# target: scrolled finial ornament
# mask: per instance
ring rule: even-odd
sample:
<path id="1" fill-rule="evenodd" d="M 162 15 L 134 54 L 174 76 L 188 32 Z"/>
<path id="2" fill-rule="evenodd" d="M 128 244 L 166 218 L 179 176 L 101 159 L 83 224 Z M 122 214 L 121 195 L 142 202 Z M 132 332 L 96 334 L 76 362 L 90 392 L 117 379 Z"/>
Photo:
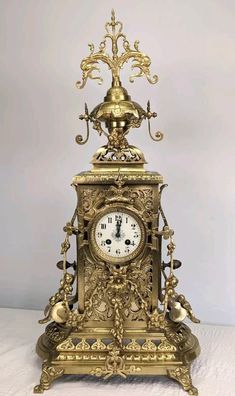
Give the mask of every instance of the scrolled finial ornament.
<path id="1" fill-rule="evenodd" d="M 163 139 L 163 134 L 158 130 L 154 135 L 151 131 L 150 122 L 150 118 L 158 116 L 155 112 L 151 112 L 150 107 L 150 102 L 148 101 L 146 112 L 137 102 L 132 101 L 126 89 L 122 87 L 120 79 L 120 71 L 129 60 L 132 62 L 131 69 L 134 71 L 129 78 L 130 83 L 134 82 L 135 78 L 145 76 L 151 84 L 155 84 L 158 80 L 157 75 L 151 75 L 150 70 L 151 60 L 149 56 L 139 50 L 139 42 L 137 39 L 132 46 L 123 32 L 123 24 L 116 19 L 114 10 L 112 10 L 111 16 L 111 20 L 105 24 L 106 33 L 97 50 L 96 51 L 93 43 L 88 44 L 90 51 L 90 55 L 81 61 L 82 81 L 77 81 L 76 86 L 80 89 L 84 87 L 88 79 L 92 79 L 97 80 L 100 85 L 104 81 L 100 75 L 99 63 L 106 64 L 112 75 L 112 87 L 108 90 L 103 102 L 96 106 L 89 115 L 86 104 L 85 106 L 85 114 L 80 116 L 81 119 L 86 121 L 87 129 L 87 134 L 85 138 L 79 134 L 76 138 L 76 142 L 80 145 L 85 144 L 89 138 L 89 122 L 91 122 L 93 129 L 97 131 L 99 135 L 104 135 L 108 138 L 107 147 L 110 149 L 114 149 L 120 152 L 129 148 L 129 144 L 127 140 L 127 135 L 131 129 L 140 127 L 145 118 L 148 122 L 148 131 L 152 140 L 159 141 Z M 111 52 L 108 53 L 107 43 L 111 41 Z M 105 123 L 106 132 L 102 127 L 101 123 Z"/>
<path id="2" fill-rule="evenodd" d="M 82 60 L 81 64 L 82 76 L 82 81 L 77 81 L 76 86 L 80 89 L 84 87 L 89 78 L 97 80 L 99 84 L 102 84 L 103 80 L 99 74 L 100 70 L 98 66 L 100 62 L 105 63 L 111 71 L 112 75 L 112 80 L 113 86 L 121 86 L 120 77 L 120 71 L 125 63 L 132 59 L 133 64 L 131 65 L 132 70 L 136 69 L 139 71 L 131 75 L 129 79 L 130 82 L 134 82 L 134 78 L 145 76 L 149 82 L 149 83 L 154 84 L 158 81 L 158 76 L 154 74 L 151 78 L 150 70 L 151 60 L 149 56 L 139 50 L 139 41 L 135 40 L 133 48 L 132 48 L 124 33 L 122 32 L 123 28 L 122 22 L 116 20 L 115 12 L 112 9 L 111 17 L 111 21 L 106 23 L 105 26 L 106 33 L 99 46 L 99 48 L 96 52 L 94 45 L 90 43 L 88 45 L 90 49 L 90 55 Z M 112 53 L 111 55 L 106 52 L 108 39 L 111 40 L 111 49 Z M 121 38 L 122 40 L 122 48 L 125 50 L 119 54 L 119 47 L 118 45 Z"/>

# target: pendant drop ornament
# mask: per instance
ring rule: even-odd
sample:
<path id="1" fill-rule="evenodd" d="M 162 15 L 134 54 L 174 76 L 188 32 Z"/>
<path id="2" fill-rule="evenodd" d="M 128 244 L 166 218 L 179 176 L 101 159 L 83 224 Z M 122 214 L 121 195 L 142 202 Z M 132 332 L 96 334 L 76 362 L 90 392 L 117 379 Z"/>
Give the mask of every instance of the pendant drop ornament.
<path id="1" fill-rule="evenodd" d="M 86 133 L 76 135 L 75 141 L 80 145 L 85 145 L 91 137 L 90 125 L 101 136 L 105 136 L 106 142 L 93 154 L 91 170 L 81 172 L 73 177 L 72 184 L 77 194 L 77 204 L 73 215 L 63 228 L 65 236 L 61 246 L 61 258 L 56 267 L 62 272 L 59 287 L 49 299 L 39 324 L 47 324 L 45 331 L 38 340 L 36 350 L 43 361 L 40 383 L 34 388 L 34 393 L 42 393 L 49 388 L 54 380 L 66 374 L 88 374 L 106 379 L 115 375 L 124 378 L 131 375 L 165 375 L 177 381 L 189 395 L 197 395 L 199 391 L 193 386 L 190 372 L 192 363 L 200 352 L 199 342 L 184 321 L 186 317 L 195 323 L 200 323 L 185 296 L 178 293 L 178 279 L 174 273 L 182 267 L 182 262 L 174 258 L 176 248 L 174 230 L 170 227 L 162 205 L 162 193 L 167 185 L 163 183 L 163 178 L 158 172 L 145 170 L 146 159 L 142 151 L 127 141 L 131 129 L 144 128 L 143 120 L 147 120 L 147 132 L 152 140 L 157 142 L 163 140 L 163 132 L 152 132 L 150 120 L 158 115 L 152 111 L 148 100 L 146 110 L 129 96 L 120 79 L 120 71 L 127 62 L 131 62 L 133 72 L 128 81 L 133 82 L 138 77 L 145 77 L 149 83 L 155 84 L 159 78 L 150 72 L 151 58 L 139 49 L 139 41 L 135 41 L 132 47 L 123 31 L 123 26 L 112 11 L 111 20 L 105 24 L 105 35 L 98 48 L 89 43 L 90 54 L 81 61 L 82 79 L 76 83 L 77 88 L 82 89 L 90 79 L 102 84 L 103 79 L 100 74 L 99 64 L 103 62 L 111 73 L 112 81 L 103 101 L 90 111 L 86 103 L 84 113 L 79 118 L 86 123 Z M 75 258 L 68 262 L 68 254 L 75 241 Z M 161 259 L 164 253 L 168 258 L 166 263 Z M 111 54 L 107 48 L 111 42 Z"/>

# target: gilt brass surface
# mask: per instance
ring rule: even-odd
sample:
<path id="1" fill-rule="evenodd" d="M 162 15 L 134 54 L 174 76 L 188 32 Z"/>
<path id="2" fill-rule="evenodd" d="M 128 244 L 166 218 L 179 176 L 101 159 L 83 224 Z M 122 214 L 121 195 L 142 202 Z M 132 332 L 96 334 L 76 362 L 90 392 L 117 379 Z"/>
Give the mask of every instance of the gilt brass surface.
<path id="1" fill-rule="evenodd" d="M 62 260 L 57 263 L 58 269 L 63 270 L 59 288 L 49 300 L 44 312 L 44 318 L 38 321 L 42 324 L 49 323 L 37 343 L 36 351 L 43 360 L 41 377 L 39 383 L 34 389 L 34 393 L 42 393 L 49 388 L 54 380 L 66 374 L 88 374 L 105 378 L 115 375 L 125 378 L 129 375 L 165 375 L 179 382 L 190 395 L 198 395 L 197 389 L 193 386 L 190 371 L 192 362 L 200 353 L 199 343 L 183 320 L 187 317 L 195 323 L 199 322 L 185 296 L 177 293 L 178 281 L 175 275 L 175 270 L 181 267 L 181 262 L 174 259 L 175 243 L 173 239 L 174 232 L 169 225 L 162 206 L 161 199 L 164 188 L 163 177 L 157 172 L 146 171 L 144 167 L 146 163 L 144 155 L 137 147 L 128 144 L 127 136 L 132 128 L 141 128 L 143 120 L 147 120 L 148 132 L 152 140 L 159 141 L 164 137 L 161 132 L 151 133 L 150 118 L 155 118 L 157 114 L 151 111 L 149 100 L 145 109 L 132 99 L 120 82 L 120 70 L 126 62 L 132 61 L 132 69 L 136 70 L 129 79 L 132 83 L 136 77 L 145 76 L 150 83 L 155 84 L 158 79 L 156 75 L 151 77 L 150 70 L 151 61 L 149 56 L 140 51 L 138 40 L 132 47 L 123 32 L 122 22 L 117 21 L 113 10 L 110 21 L 105 24 L 106 33 L 96 52 L 94 44 L 89 44 L 91 54 L 81 62 L 82 80 L 76 84 L 78 88 L 83 88 L 89 79 L 94 79 L 101 83 L 98 66 L 99 62 L 105 63 L 112 74 L 112 84 L 103 101 L 90 112 L 86 103 L 85 112 L 79 117 L 86 122 L 86 136 L 77 135 L 76 142 L 80 145 L 87 143 L 90 137 L 90 125 L 101 135 L 107 137 L 107 143 L 96 151 L 92 159 L 92 169 L 80 173 L 73 178 L 72 185 L 76 191 L 78 202 L 71 220 L 64 225 L 65 238 L 61 245 Z M 111 257 L 102 251 L 96 241 L 95 232 L 99 219 L 105 214 L 114 211 L 129 214 L 137 223 L 140 230 L 141 239 L 139 244 L 133 252 L 125 257 Z M 71 237 L 76 239 L 76 260 L 72 263 L 67 262 L 67 253 L 71 246 Z M 115 239 L 123 238 L 120 232 L 121 223 L 118 223 Z M 169 257 L 169 263 L 162 262 L 163 249 Z M 109 39 L 111 43 L 111 56 L 107 48 Z"/>

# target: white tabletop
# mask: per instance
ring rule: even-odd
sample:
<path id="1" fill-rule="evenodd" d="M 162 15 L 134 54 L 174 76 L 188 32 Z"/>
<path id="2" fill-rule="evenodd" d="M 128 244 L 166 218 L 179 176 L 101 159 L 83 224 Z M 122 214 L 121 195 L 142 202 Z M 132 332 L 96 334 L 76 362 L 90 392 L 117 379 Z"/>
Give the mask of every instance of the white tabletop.
<path id="1" fill-rule="evenodd" d="M 33 395 L 32 389 L 39 381 L 41 370 L 41 361 L 35 352 L 35 347 L 38 336 L 44 331 L 44 327 L 36 322 L 42 315 L 40 311 L 10 309 L 0 308 L 1 315 L 0 330 L 1 339 L 0 346 L 0 396 L 24 396 Z M 202 351 L 199 357 L 192 366 L 193 383 L 199 390 L 199 396 L 235 396 L 235 327 L 208 325 L 189 325 L 199 339 Z M 94 377 L 69 375 L 56 380 L 52 385 L 51 389 L 43 394 L 50 396 L 111 396 L 141 396 L 145 395 L 152 396 L 180 396 L 187 395 L 176 382 L 164 377 L 132 377 L 125 379 L 115 377 L 105 381 Z"/>

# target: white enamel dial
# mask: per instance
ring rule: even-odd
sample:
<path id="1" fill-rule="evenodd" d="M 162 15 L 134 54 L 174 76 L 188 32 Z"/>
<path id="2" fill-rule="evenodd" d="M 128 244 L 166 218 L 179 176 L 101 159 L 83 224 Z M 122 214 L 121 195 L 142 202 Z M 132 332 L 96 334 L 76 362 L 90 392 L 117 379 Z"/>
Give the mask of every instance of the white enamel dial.
<path id="1" fill-rule="evenodd" d="M 135 256 L 139 251 L 143 242 L 143 226 L 141 220 L 134 214 L 131 211 L 123 209 L 116 209 L 108 211 L 96 221 L 94 229 L 94 238 L 99 251 L 103 256 L 115 260 L 115 262 L 127 260 Z"/>

